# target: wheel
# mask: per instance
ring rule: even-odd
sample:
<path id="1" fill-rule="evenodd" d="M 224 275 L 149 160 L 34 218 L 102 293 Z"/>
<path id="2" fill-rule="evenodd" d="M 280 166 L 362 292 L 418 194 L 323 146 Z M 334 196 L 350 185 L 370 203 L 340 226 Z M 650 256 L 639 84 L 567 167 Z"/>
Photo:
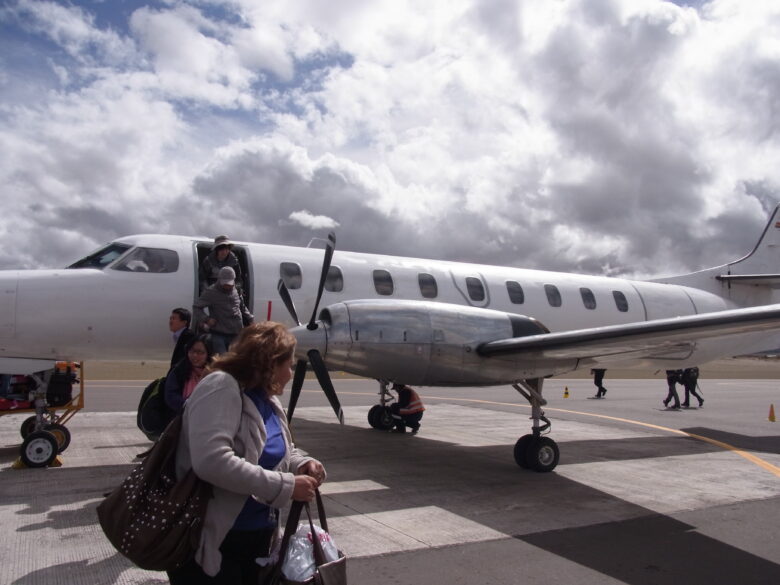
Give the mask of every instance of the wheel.
<path id="1" fill-rule="evenodd" d="M 390 407 L 386 406 L 380 407 L 381 409 L 378 413 L 376 418 L 377 424 L 377 428 L 383 431 L 387 431 L 393 428 L 395 424 L 391 411 Z"/>
<path id="2" fill-rule="evenodd" d="M 378 427 L 377 418 L 382 408 L 378 403 L 377 405 L 372 406 L 368 412 L 368 422 L 371 427 L 377 429 Z"/>
<path id="3" fill-rule="evenodd" d="M 25 438 L 35 430 L 35 425 L 37 420 L 37 416 L 33 415 L 24 420 L 20 428 L 20 433 L 23 439 Z"/>
<path id="4" fill-rule="evenodd" d="M 557 466 L 559 459 L 559 449 L 556 443 L 551 439 L 547 437 L 539 437 L 530 442 L 526 451 L 528 467 L 540 472 L 547 472 L 551 471 Z"/>
<path id="5" fill-rule="evenodd" d="M 369 410 L 368 417 L 368 423 L 375 429 L 385 431 L 389 430 L 394 427 L 394 422 L 390 408 L 389 406 L 375 405 Z"/>
<path id="6" fill-rule="evenodd" d="M 68 429 L 64 425 L 57 423 L 50 423 L 45 426 L 44 430 L 49 432 L 54 436 L 58 446 L 58 453 L 61 453 L 66 450 L 70 443 L 71 439 L 71 435 Z"/>
<path id="7" fill-rule="evenodd" d="M 51 464 L 56 457 L 58 448 L 57 441 L 53 434 L 46 431 L 35 431 L 29 435 L 24 441 L 21 448 L 21 461 L 28 467 L 34 468 L 45 467 Z"/>
<path id="8" fill-rule="evenodd" d="M 516 443 L 514 449 L 514 457 L 516 462 L 521 468 L 528 469 L 530 466 L 527 461 L 527 457 L 528 447 L 534 437 L 530 433 L 520 438 Z"/>

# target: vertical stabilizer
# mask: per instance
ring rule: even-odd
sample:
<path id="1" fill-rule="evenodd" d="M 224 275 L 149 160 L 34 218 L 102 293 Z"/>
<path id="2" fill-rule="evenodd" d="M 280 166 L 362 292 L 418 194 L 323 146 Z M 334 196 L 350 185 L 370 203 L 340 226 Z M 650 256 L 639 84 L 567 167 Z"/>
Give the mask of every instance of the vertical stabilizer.
<path id="1" fill-rule="evenodd" d="M 741 259 L 725 265 L 727 275 L 734 277 L 730 280 L 741 280 L 749 276 L 753 276 L 766 279 L 780 278 L 780 204 L 774 210 L 766 226 L 753 251 Z"/>

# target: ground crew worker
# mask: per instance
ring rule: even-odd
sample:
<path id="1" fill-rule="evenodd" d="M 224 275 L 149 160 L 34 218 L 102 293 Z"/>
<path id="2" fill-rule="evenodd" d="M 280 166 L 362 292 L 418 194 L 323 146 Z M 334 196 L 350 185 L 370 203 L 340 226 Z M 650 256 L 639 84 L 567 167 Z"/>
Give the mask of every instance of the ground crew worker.
<path id="1" fill-rule="evenodd" d="M 407 425 L 412 430 L 412 434 L 417 434 L 420 427 L 420 421 L 423 415 L 425 408 L 418 393 L 409 386 L 400 384 L 393 384 L 392 389 L 396 391 L 399 396 L 397 402 L 391 405 L 391 413 L 394 420 L 394 428 L 391 432 L 401 433 L 405 433 Z"/>

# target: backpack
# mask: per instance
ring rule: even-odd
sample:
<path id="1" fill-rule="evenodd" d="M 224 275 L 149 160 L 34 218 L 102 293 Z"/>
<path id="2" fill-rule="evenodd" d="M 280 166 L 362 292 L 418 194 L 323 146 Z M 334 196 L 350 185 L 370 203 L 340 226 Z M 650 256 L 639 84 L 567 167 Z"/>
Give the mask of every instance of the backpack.
<path id="1" fill-rule="evenodd" d="M 175 466 L 176 454 L 183 418 L 181 414 L 176 416 L 142 462 L 137 465 L 120 486 L 110 493 L 97 508 L 98 519 L 107 538 L 117 550 L 140 568 L 150 570 L 169 571 L 179 567 L 192 558 L 198 546 L 208 503 L 212 495 L 212 485 L 198 478 L 191 468 L 181 480 L 177 480 Z"/>
<path id="2" fill-rule="evenodd" d="M 151 440 L 155 442 L 175 416 L 175 414 L 166 404 L 164 398 L 164 386 L 166 377 L 161 377 L 151 382 L 144 390 L 140 399 L 137 414 L 137 427 Z"/>

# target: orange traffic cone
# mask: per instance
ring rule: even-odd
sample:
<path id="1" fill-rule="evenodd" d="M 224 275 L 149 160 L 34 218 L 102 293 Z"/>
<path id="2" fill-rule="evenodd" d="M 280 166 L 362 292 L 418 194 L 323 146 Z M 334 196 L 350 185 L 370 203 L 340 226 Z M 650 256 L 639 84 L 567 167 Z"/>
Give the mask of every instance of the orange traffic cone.
<path id="1" fill-rule="evenodd" d="M 569 398 L 569 391 L 567 386 L 565 386 L 564 394 L 563 397 L 565 398 Z"/>
<path id="2" fill-rule="evenodd" d="M 768 419 L 771 422 L 776 422 L 774 408 L 773 404 L 770 404 L 770 407 Z"/>

